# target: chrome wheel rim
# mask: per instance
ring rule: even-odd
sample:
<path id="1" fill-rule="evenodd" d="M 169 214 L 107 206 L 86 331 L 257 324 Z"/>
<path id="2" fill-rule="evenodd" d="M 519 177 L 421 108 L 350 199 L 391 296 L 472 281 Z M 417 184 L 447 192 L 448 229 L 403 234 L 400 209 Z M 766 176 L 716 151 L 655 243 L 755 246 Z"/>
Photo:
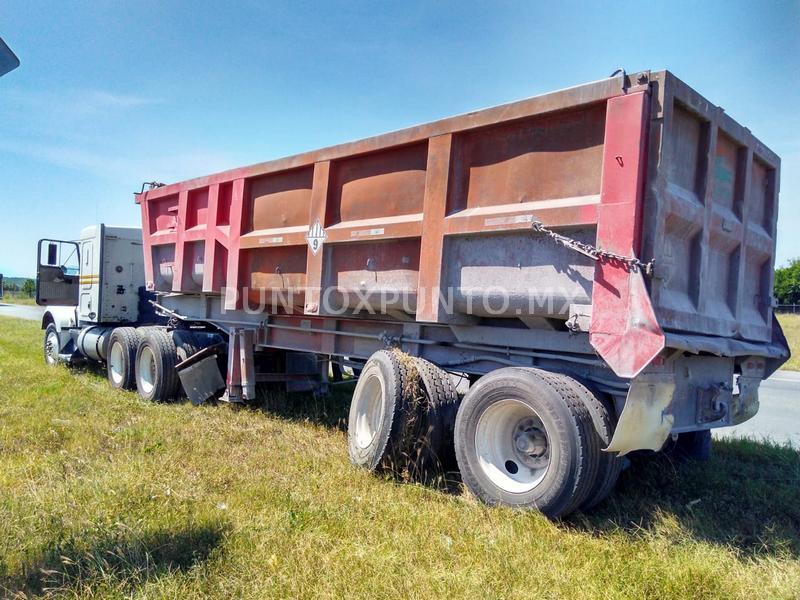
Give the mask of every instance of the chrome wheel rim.
<path id="1" fill-rule="evenodd" d="M 141 350 L 137 366 L 139 387 L 142 393 L 147 395 L 151 393 L 155 386 L 155 356 L 152 350 L 149 346 L 144 346 Z"/>
<path id="2" fill-rule="evenodd" d="M 108 365 L 108 369 L 111 380 L 115 386 L 119 386 L 122 384 L 124 377 L 123 372 L 124 368 L 123 363 L 123 351 L 122 344 L 114 341 L 109 352 Z"/>
<path id="3" fill-rule="evenodd" d="M 59 349 L 59 342 L 57 332 L 51 332 L 47 334 L 45 342 L 45 357 L 46 363 L 52 365 L 56 363 L 58 359 Z"/>
<path id="4" fill-rule="evenodd" d="M 384 416 L 383 397 L 383 381 L 376 373 L 367 375 L 356 401 L 355 442 L 359 448 L 364 449 L 371 445 L 377 434 Z"/>
<path id="5" fill-rule="evenodd" d="M 532 408 L 519 400 L 505 399 L 494 403 L 485 410 L 478 421 L 475 436 L 475 444 L 480 468 L 490 481 L 505 492 L 519 494 L 529 492 L 542 482 L 550 465 L 550 453 L 549 440 L 543 422 Z"/>

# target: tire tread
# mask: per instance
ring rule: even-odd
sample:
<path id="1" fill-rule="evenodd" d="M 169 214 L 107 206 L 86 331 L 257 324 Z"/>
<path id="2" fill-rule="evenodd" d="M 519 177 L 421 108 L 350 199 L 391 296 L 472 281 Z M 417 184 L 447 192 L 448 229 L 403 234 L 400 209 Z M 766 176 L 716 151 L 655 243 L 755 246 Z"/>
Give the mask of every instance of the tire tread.
<path id="1" fill-rule="evenodd" d="M 111 348 L 116 341 L 119 341 L 123 347 L 125 371 L 122 384 L 118 386 L 120 389 L 131 390 L 136 389 L 136 375 L 135 370 L 138 347 L 141 340 L 140 335 L 136 328 L 130 327 L 118 327 L 113 330 L 109 340 L 108 348 L 110 353 Z M 109 384 L 113 387 L 117 388 L 111 378 L 110 368 L 107 361 L 106 367 Z"/>

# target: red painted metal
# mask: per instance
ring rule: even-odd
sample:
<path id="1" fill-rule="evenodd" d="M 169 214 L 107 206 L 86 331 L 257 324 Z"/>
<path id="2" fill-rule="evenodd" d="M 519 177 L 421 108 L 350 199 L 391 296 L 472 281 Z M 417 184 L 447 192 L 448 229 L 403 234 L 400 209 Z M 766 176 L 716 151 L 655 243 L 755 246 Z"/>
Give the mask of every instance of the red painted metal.
<path id="1" fill-rule="evenodd" d="M 608 100 L 607 106 L 601 194 L 601 200 L 598 210 L 597 247 L 622 256 L 639 256 L 642 221 L 642 202 L 646 169 L 647 129 L 649 92 L 639 92 Z M 640 270 L 625 268 L 612 262 L 599 261 L 596 266 L 592 297 L 592 316 L 590 330 L 590 343 L 619 376 L 633 378 L 664 349 L 665 339 L 657 320 Z"/>
<path id="2" fill-rule="evenodd" d="M 225 295 L 224 308 L 236 311 L 263 292 L 293 291 L 294 306 L 266 306 L 265 315 L 287 312 L 336 324 L 345 322 L 324 306 L 325 293 L 335 288 L 363 293 L 369 301 L 398 296 L 380 318 L 395 317 L 405 323 L 473 324 L 488 315 L 464 307 L 499 284 L 509 289 L 512 302 L 499 317 L 513 321 L 514 327 L 536 331 L 591 311 L 590 343 L 618 375 L 632 378 L 664 348 L 664 330 L 766 343 L 771 339 L 771 310 L 767 301 L 772 288 L 779 159 L 749 132 L 669 73 L 645 73 L 610 79 L 366 139 L 161 187 L 136 195 L 141 203 L 147 288 L 160 293 Z M 656 260 L 656 276 L 648 279 L 611 262 L 592 263 L 588 258 L 530 233 L 533 221 L 616 254 Z M 456 314 L 444 312 L 436 301 L 441 292 L 456 288 Z M 325 234 L 321 251 L 312 252 L 305 238 L 318 222 Z M 542 312 L 530 312 L 524 305 L 543 294 L 559 301 Z"/>

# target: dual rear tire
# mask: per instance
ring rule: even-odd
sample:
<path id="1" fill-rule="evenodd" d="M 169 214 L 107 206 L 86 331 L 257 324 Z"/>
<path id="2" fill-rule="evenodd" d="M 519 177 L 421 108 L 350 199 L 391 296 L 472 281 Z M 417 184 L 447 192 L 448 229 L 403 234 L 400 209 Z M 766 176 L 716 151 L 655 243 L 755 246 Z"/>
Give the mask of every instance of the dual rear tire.
<path id="1" fill-rule="evenodd" d="M 456 466 L 452 450 L 452 424 L 458 402 L 458 396 L 448 374 L 429 362 L 394 350 L 382 350 L 373 354 L 364 366 L 353 394 L 348 423 L 348 449 L 352 463 L 369 470 L 379 470 L 415 480 L 430 482 L 443 475 L 447 468 Z"/>
<path id="2" fill-rule="evenodd" d="M 176 366 L 179 362 L 176 345 L 170 332 L 157 328 L 152 328 L 146 330 L 137 348 L 135 377 L 137 391 L 143 399 L 153 401 L 170 401 L 177 398 L 180 387 Z"/>
<path id="3" fill-rule="evenodd" d="M 131 327 L 117 327 L 112 333 L 109 339 L 107 358 L 107 374 L 109 383 L 113 388 L 131 390 L 136 390 L 143 399 L 154 401 L 169 401 L 178 397 L 180 390 L 180 384 L 176 368 L 177 364 L 198 351 L 198 344 L 193 334 L 188 331 L 168 331 L 162 328 L 152 327 L 135 328 Z"/>
<path id="4" fill-rule="evenodd" d="M 448 374 L 427 361 L 389 349 L 376 352 L 367 362 L 354 391 L 348 425 L 348 443 L 351 462 L 366 469 L 408 474 L 415 480 L 428 480 L 457 461 L 463 483 L 476 497 L 489 504 L 535 509 L 554 519 L 578 510 L 587 510 L 599 504 L 614 488 L 623 463 L 614 454 L 601 451 L 610 444 L 614 425 L 612 408 L 573 377 L 531 368 L 502 368 L 480 378 L 460 402 Z"/>
<path id="5" fill-rule="evenodd" d="M 589 391 L 573 378 L 536 369 L 503 368 L 482 377 L 467 393 L 458 412 L 455 428 L 455 450 L 463 482 L 471 492 L 486 503 L 538 509 L 550 518 L 562 517 L 578 509 L 587 509 L 601 502 L 613 488 L 621 468 L 621 460 L 601 450 L 608 445 L 613 427 L 610 410 Z"/>
<path id="6" fill-rule="evenodd" d="M 118 327 L 112 331 L 107 352 L 107 377 L 112 388 L 119 389 L 132 390 L 136 388 L 135 369 L 137 352 L 141 337 L 138 330 L 132 327 Z"/>

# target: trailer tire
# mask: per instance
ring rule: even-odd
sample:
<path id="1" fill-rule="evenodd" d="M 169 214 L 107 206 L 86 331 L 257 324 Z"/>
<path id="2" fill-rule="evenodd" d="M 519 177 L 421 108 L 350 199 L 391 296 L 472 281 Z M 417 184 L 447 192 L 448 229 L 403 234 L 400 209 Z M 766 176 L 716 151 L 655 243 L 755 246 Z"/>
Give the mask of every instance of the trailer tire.
<path id="1" fill-rule="evenodd" d="M 418 469 L 427 478 L 442 474 L 447 470 L 457 467 L 454 445 L 454 435 L 455 417 L 459 402 L 459 397 L 450 377 L 446 372 L 427 360 L 415 356 L 415 361 L 424 397 L 424 404 L 417 415 L 420 425 L 417 429 L 421 434 L 416 441 L 419 446 L 415 455 Z"/>
<path id="2" fill-rule="evenodd" d="M 536 369 L 510 367 L 497 370 L 481 378 L 466 394 L 457 413 L 455 432 L 455 449 L 463 482 L 472 493 L 488 504 L 537 509 L 550 518 L 559 518 L 575 508 L 576 500 L 582 501 L 596 474 L 591 458 L 593 444 L 587 433 L 591 427 L 590 417 L 582 402 L 561 376 Z"/>
<path id="3" fill-rule="evenodd" d="M 624 461 L 612 452 L 604 452 L 603 449 L 608 447 L 612 439 L 615 425 L 613 409 L 607 401 L 580 382 L 574 379 L 570 379 L 576 391 L 581 397 L 590 414 L 593 426 L 592 436 L 597 438 L 601 450 L 598 456 L 598 466 L 597 475 L 586 498 L 579 508 L 583 511 L 589 511 L 605 500 L 612 492 L 624 467 Z"/>
<path id="4" fill-rule="evenodd" d="M 109 343 L 106 364 L 108 381 L 112 388 L 130 390 L 136 389 L 136 359 L 140 338 L 138 331 L 132 327 L 120 327 L 113 330 L 109 339 Z"/>
<path id="5" fill-rule="evenodd" d="M 404 391 L 407 378 L 406 367 L 400 359 L 399 353 L 392 350 L 379 350 L 372 355 L 366 363 L 353 393 L 348 420 L 348 450 L 350 459 L 353 464 L 373 471 L 380 469 L 392 469 L 401 462 L 402 454 L 404 426 L 408 409 Z"/>
<path id="6" fill-rule="evenodd" d="M 179 386 L 178 376 L 175 367 L 177 363 L 177 351 L 170 333 L 163 329 L 152 328 L 145 332 L 139 344 L 136 357 L 136 384 L 139 395 L 144 399 L 154 401 L 169 401 L 175 399 Z"/>

